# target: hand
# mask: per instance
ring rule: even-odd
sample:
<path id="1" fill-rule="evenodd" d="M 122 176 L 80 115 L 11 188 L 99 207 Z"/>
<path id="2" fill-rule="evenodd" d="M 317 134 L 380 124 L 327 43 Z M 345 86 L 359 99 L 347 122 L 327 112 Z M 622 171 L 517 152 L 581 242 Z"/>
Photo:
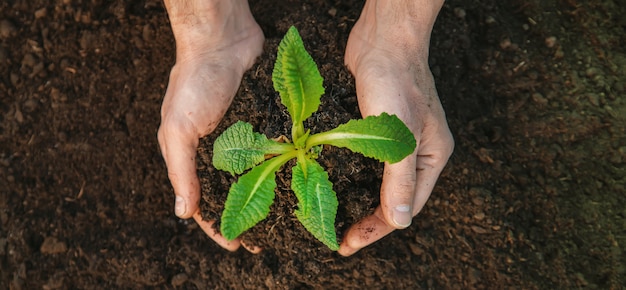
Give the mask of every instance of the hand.
<path id="1" fill-rule="evenodd" d="M 262 31 L 251 15 L 246 1 L 222 1 L 218 3 L 214 1 L 190 1 L 194 4 L 165 0 L 177 46 L 176 63 L 171 71 L 167 90 L 163 101 L 161 113 L 161 124 L 158 131 L 158 141 L 168 169 L 168 174 L 176 195 L 175 204 L 175 214 L 181 218 L 193 218 L 207 234 L 221 246 L 234 252 L 240 245 L 240 240 L 228 241 L 212 228 L 213 221 L 203 221 L 199 210 L 200 190 L 199 182 L 196 172 L 196 152 L 200 138 L 212 132 L 223 117 L 239 87 L 244 72 L 252 66 L 257 56 L 261 55 L 264 39 Z"/>
<path id="2" fill-rule="evenodd" d="M 346 49 L 345 61 L 355 78 L 360 111 L 364 117 L 385 112 L 398 115 L 415 135 L 417 146 L 414 153 L 398 163 L 385 165 L 381 193 L 381 204 L 373 214 L 353 225 L 344 236 L 339 253 L 347 256 L 387 235 L 394 230 L 408 227 L 427 201 L 438 178 L 452 152 L 454 145 L 427 61 L 430 32 L 442 3 L 435 4 L 430 1 L 380 1 L 371 0 L 366 3 L 360 18 L 351 32 Z M 418 5 L 419 7 L 406 7 L 402 5 Z"/>

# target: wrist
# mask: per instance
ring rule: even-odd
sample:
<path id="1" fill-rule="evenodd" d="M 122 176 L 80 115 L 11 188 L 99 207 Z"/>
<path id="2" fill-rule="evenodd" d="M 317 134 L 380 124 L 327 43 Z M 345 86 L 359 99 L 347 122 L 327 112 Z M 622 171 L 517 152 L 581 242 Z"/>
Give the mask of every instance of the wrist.
<path id="1" fill-rule="evenodd" d="M 222 40 L 226 38 L 232 38 L 232 35 L 227 35 L 234 27 L 241 28 L 235 19 L 245 14 L 251 15 L 246 0 L 164 0 L 172 30 L 176 43 L 177 58 L 200 53 L 208 48 L 220 49 L 213 44 L 229 45 Z"/>
<path id="2" fill-rule="evenodd" d="M 405 50 L 414 51 L 419 51 L 428 50 L 431 32 L 438 14 L 445 0 L 396 0 L 392 1 L 384 0 L 368 0 L 360 17 L 365 18 L 372 23 L 376 23 L 375 33 L 382 39 L 391 44 L 401 47 Z"/>

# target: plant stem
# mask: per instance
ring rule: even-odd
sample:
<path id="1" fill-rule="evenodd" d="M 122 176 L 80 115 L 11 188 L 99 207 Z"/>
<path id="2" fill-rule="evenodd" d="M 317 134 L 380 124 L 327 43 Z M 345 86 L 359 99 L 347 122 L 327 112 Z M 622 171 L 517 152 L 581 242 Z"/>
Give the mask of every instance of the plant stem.
<path id="1" fill-rule="evenodd" d="M 270 163 L 268 166 L 271 172 L 277 171 L 282 165 L 283 165 L 290 160 L 297 157 L 299 153 L 300 150 L 294 150 L 287 152 L 284 154 L 279 155 L 273 158 L 266 161 L 264 161 Z"/>
<path id="2" fill-rule="evenodd" d="M 294 144 L 288 143 L 271 142 L 273 143 L 263 148 L 265 152 L 266 155 L 282 155 L 296 150 Z"/>
<path id="3" fill-rule="evenodd" d="M 306 154 L 308 151 L 309 150 L 299 149 L 297 151 L 298 155 L 297 153 L 298 165 L 299 163 L 302 168 L 302 170 L 306 181 L 307 175 L 306 160 L 308 159 L 306 155 Z"/>
<path id="4" fill-rule="evenodd" d="M 294 122 L 292 126 L 292 135 L 293 143 L 297 145 L 297 141 L 304 135 L 304 126 L 302 122 Z"/>
<path id="5" fill-rule="evenodd" d="M 310 150 L 312 147 L 324 144 L 328 144 L 328 141 L 339 138 L 341 138 L 340 135 L 333 132 L 327 131 L 329 132 L 324 132 L 315 134 L 308 137 L 306 141 L 305 151 L 306 150 Z M 338 136 L 333 136 L 333 135 L 337 135 Z"/>

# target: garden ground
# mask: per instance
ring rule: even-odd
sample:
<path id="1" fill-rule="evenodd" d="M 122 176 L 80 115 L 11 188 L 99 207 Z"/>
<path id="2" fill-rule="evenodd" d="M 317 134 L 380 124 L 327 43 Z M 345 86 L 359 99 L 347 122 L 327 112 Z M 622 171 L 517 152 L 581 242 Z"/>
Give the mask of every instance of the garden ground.
<path id="1" fill-rule="evenodd" d="M 281 222 L 261 224 L 250 233 L 263 233 L 264 252 L 255 256 L 243 250 L 227 253 L 206 237 L 193 221 L 178 220 L 173 213 L 173 195 L 156 141 L 160 104 L 174 60 L 174 42 L 161 1 L 8 0 L 0 4 L 0 288 L 5 289 L 310 289 L 356 288 L 439 289 L 561 289 L 582 288 L 619 289 L 626 284 L 626 111 L 626 32 L 626 8 L 615 0 L 502 1 L 448 0 L 443 7 L 433 32 L 430 63 L 456 144 L 455 151 L 424 210 L 407 230 L 398 231 L 349 258 L 341 257 L 306 235 L 295 238 L 289 233 L 301 231 L 293 216 L 294 201 L 288 190 L 288 176 L 279 179 L 279 192 L 270 217 Z M 290 25 L 296 25 L 325 79 L 326 92 L 317 120 L 323 125 L 358 117 L 353 79 L 343 65 L 343 52 L 348 34 L 361 9 L 362 1 L 280 1 L 260 0 L 249 3 L 267 38 L 265 53 L 245 77 L 239 92 L 219 131 L 239 117 L 274 138 L 287 119 L 269 80 L 277 44 Z M 345 203 L 338 209 L 350 219 L 366 214 L 377 204 L 377 188 L 367 182 L 379 183 L 381 164 L 331 148 L 322 164 L 328 168 L 340 199 L 358 197 L 358 207 Z M 205 182 L 203 207 L 224 202 L 215 189 Z M 207 159 L 213 134 L 203 140 L 200 162 Z M 337 220 L 339 235 L 355 220 Z M 202 175 L 213 170 L 201 162 Z M 227 188 L 232 180 L 224 179 L 220 186 Z"/>

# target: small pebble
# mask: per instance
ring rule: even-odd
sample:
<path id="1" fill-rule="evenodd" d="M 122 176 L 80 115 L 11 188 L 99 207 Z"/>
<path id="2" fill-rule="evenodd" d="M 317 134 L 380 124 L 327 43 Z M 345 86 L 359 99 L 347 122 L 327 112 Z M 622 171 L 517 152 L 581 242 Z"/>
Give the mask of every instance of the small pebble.
<path id="1" fill-rule="evenodd" d="M 556 51 L 554 55 L 554 56 L 556 59 L 560 59 L 564 57 L 564 52 L 560 45 Z"/>
<path id="2" fill-rule="evenodd" d="M 4 19 L 0 21 L 0 38 L 4 39 L 9 37 L 13 35 L 16 31 L 16 28 L 14 24 L 8 20 Z"/>
<path id="3" fill-rule="evenodd" d="M 31 68 L 35 66 L 36 62 L 36 60 L 33 54 L 28 53 L 24 55 L 24 56 L 21 63 L 23 67 L 24 66 L 31 67 Z"/>
<path id="4" fill-rule="evenodd" d="M 17 87 L 20 81 L 20 78 L 18 74 L 14 72 L 11 72 L 10 75 L 10 80 L 13 85 Z"/>
<path id="5" fill-rule="evenodd" d="M 480 187 L 473 187 L 469 189 L 469 195 L 472 196 L 488 196 L 492 195 L 492 192 L 488 189 Z"/>
<path id="6" fill-rule="evenodd" d="M 532 94 L 532 100 L 536 103 L 540 105 L 546 105 L 548 102 L 548 100 L 540 93 L 537 92 Z"/>
<path id="7" fill-rule="evenodd" d="M 67 138 L 67 133 L 66 133 L 62 131 L 57 133 L 57 137 L 58 141 L 63 142 L 63 143 L 67 141 L 68 137 Z"/>
<path id="8" fill-rule="evenodd" d="M 273 276 L 272 273 L 269 273 L 266 277 L 264 281 L 264 283 L 268 290 L 269 289 L 274 289 L 276 285 L 276 281 L 275 281 Z"/>
<path id="9" fill-rule="evenodd" d="M 337 9 L 333 7 L 334 8 L 330 8 L 328 11 L 328 13 L 331 17 L 335 17 L 337 13 Z"/>
<path id="10" fill-rule="evenodd" d="M 589 67 L 585 72 L 586 76 L 590 78 L 592 78 L 597 75 L 599 70 L 598 69 L 594 67 Z"/>
<path id="11" fill-rule="evenodd" d="M 185 273 L 179 273 L 172 277 L 171 281 L 171 285 L 175 287 L 178 287 L 183 285 L 188 279 L 188 275 Z"/>
<path id="12" fill-rule="evenodd" d="M 45 66 L 43 62 L 39 62 L 33 66 L 33 69 L 31 75 L 30 73 L 30 78 L 31 78 L 39 74 L 44 71 L 45 67 Z"/>
<path id="13" fill-rule="evenodd" d="M 89 13 L 83 13 L 85 14 L 81 14 L 80 21 L 84 24 L 91 24 L 92 21 L 91 16 Z"/>
<path id="14" fill-rule="evenodd" d="M 474 197 L 476 198 L 472 198 L 472 203 L 477 206 L 481 206 L 484 205 L 484 199 L 480 197 Z"/>
<path id="15" fill-rule="evenodd" d="M 472 231 L 473 231 L 478 234 L 484 234 L 488 233 L 488 230 L 484 228 L 478 226 L 472 225 L 474 226 L 471 226 Z"/>
<path id="16" fill-rule="evenodd" d="M 154 32 L 150 25 L 149 24 L 145 24 L 142 30 L 142 37 L 144 41 L 149 42 L 153 41 L 154 37 Z"/>
<path id="17" fill-rule="evenodd" d="M 454 12 L 455 16 L 462 19 L 465 18 L 466 14 L 466 12 L 463 8 L 457 7 L 458 8 L 454 8 Z"/>
<path id="18" fill-rule="evenodd" d="M 598 95 L 594 93 L 589 93 L 587 96 L 588 99 L 590 103 L 597 107 L 601 106 L 600 105 L 600 99 Z"/>
<path id="19" fill-rule="evenodd" d="M 17 105 L 16 108 L 14 116 L 15 120 L 20 124 L 24 122 L 24 116 L 19 107 Z"/>
<path id="20" fill-rule="evenodd" d="M 556 45 L 557 41 L 557 38 L 553 36 L 552 36 L 545 38 L 545 43 L 548 48 L 552 48 Z"/>
<path id="21" fill-rule="evenodd" d="M 147 241 L 145 237 L 141 237 L 137 242 L 137 246 L 140 248 L 146 247 L 147 243 Z M 67 139 L 66 136 L 65 139 Z"/>
<path id="22" fill-rule="evenodd" d="M 142 49 L 144 48 L 144 41 L 140 38 L 136 36 L 135 36 L 131 38 L 131 41 L 135 46 L 136 47 L 141 50 Z"/>
<path id="23" fill-rule="evenodd" d="M 420 246 L 415 243 L 409 243 L 409 247 L 414 256 L 421 256 L 424 252 L 424 251 Z"/>
<path id="24" fill-rule="evenodd" d="M 67 251 L 67 245 L 63 242 L 54 237 L 46 237 L 40 248 L 41 253 L 46 254 L 54 254 L 63 253 Z"/>
<path id="25" fill-rule="evenodd" d="M 61 101 L 61 94 L 59 89 L 53 87 L 50 92 L 50 96 L 52 100 L 56 102 Z"/>
<path id="26" fill-rule="evenodd" d="M 47 15 L 47 10 L 44 6 L 44 8 L 39 9 L 34 12 L 34 15 L 36 19 L 40 19 L 46 17 Z"/>
<path id="27" fill-rule="evenodd" d="M 504 39 L 500 42 L 500 48 L 502 49 L 506 49 L 510 47 L 512 43 L 510 39 L 508 38 Z"/>
<path id="28" fill-rule="evenodd" d="M 29 99 L 24 102 L 23 107 L 24 111 L 28 113 L 35 111 L 38 105 L 38 101 L 34 99 Z"/>

